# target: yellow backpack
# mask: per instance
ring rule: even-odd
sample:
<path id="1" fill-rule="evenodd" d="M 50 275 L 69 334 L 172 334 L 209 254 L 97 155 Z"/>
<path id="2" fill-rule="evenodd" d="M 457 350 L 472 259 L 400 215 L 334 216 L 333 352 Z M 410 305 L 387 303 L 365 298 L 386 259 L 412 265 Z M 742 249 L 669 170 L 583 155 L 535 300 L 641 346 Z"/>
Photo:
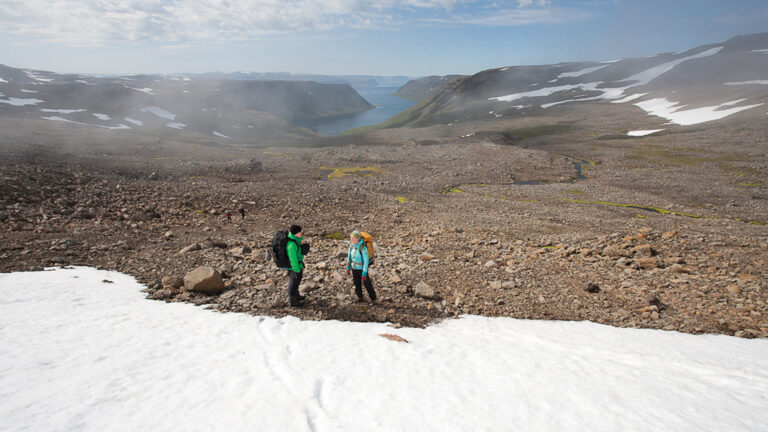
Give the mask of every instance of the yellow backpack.
<path id="1" fill-rule="evenodd" d="M 374 254 L 373 239 L 372 235 L 366 232 L 360 232 L 362 240 L 367 248 L 369 257 L 369 266 L 374 264 Z"/>

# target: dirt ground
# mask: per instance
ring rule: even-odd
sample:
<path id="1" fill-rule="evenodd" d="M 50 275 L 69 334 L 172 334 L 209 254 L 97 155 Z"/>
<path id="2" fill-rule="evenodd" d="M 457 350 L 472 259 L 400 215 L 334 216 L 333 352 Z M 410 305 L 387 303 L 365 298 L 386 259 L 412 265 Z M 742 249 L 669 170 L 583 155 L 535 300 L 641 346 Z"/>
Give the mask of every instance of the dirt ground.
<path id="1" fill-rule="evenodd" d="M 628 124 L 623 109 L 596 104 L 578 111 L 502 121 L 377 131 L 364 136 L 323 139 L 296 147 L 216 147 L 149 139 L 113 138 L 99 132 L 77 147 L 69 136 L 6 134 L 0 176 L 0 271 L 22 271 L 57 265 L 84 265 L 127 272 L 146 284 L 150 299 L 191 302 L 217 310 L 317 319 L 391 322 L 395 325 L 421 326 L 466 314 L 536 319 L 585 320 L 618 326 L 768 338 L 768 132 L 763 123 L 725 120 L 696 127 L 680 127 L 642 138 L 630 138 L 612 124 Z M 295 223 L 304 226 L 305 241 L 312 245 L 302 288 L 308 299 L 302 308 L 287 307 L 287 277 L 263 257 L 274 231 Z M 376 263 L 370 272 L 380 300 L 376 304 L 353 302 L 352 281 L 345 275 L 346 238 L 353 229 L 368 231 L 376 237 Z M 228 289 L 215 297 L 189 291 L 170 283 L 202 264 L 221 269 Z M 652 129 L 652 120 L 638 120 L 636 129 Z M 227 209 L 235 213 L 230 224 L 223 213 Z M 245 220 L 235 210 L 241 204 L 246 210 Z"/>

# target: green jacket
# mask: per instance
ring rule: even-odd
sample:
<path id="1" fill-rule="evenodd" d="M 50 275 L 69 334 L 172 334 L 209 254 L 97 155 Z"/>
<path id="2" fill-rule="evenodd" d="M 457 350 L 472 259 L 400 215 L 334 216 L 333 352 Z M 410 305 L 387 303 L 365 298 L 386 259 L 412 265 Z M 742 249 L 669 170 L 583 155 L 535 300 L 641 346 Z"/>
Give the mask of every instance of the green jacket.
<path id="1" fill-rule="evenodd" d="M 297 273 L 301 272 L 304 267 L 303 258 L 300 246 L 303 238 L 294 236 L 290 231 L 287 236 L 289 240 L 288 239 L 287 246 L 287 254 L 291 264 L 291 270 Z"/>

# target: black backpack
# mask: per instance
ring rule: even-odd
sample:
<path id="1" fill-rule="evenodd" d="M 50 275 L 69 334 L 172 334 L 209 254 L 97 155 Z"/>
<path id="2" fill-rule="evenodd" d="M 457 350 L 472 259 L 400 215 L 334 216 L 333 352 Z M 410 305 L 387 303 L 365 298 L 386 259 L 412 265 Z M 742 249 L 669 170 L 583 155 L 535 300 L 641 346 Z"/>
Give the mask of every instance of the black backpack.
<path id="1" fill-rule="evenodd" d="M 298 243 L 288 237 L 288 231 L 283 230 L 275 232 L 275 233 L 271 242 L 271 246 L 267 249 L 268 254 L 274 261 L 278 268 L 291 268 L 291 264 L 287 252 L 287 245 L 288 241 L 293 241 L 298 244 Z M 302 255 L 305 255 L 309 253 L 310 248 L 309 244 L 300 244 Z"/>
<path id="2" fill-rule="evenodd" d="M 287 243 L 289 240 L 287 236 L 288 232 L 289 231 L 283 230 L 275 232 L 273 237 L 270 248 L 268 248 L 268 252 L 278 268 L 290 268 L 291 266 L 287 253 Z"/>

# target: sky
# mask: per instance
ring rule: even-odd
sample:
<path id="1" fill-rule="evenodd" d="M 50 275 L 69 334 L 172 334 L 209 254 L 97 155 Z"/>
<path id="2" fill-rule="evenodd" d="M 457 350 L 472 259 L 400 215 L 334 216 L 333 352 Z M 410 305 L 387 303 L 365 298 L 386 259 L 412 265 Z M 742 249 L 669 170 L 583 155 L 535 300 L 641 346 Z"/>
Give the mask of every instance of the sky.
<path id="1" fill-rule="evenodd" d="M 565 61 L 601 61 L 679 51 L 705 44 L 720 42 L 741 34 L 768 32 L 768 2 L 762 0 L 367 0 L 1 0 L 0 5 L 0 63 L 13 67 L 47 70 L 61 73 L 124 74 L 128 73 L 285 72 L 336 75 L 403 75 L 411 77 L 454 74 L 473 74 L 486 69 L 506 66 L 559 63 Z"/>
<path id="2" fill-rule="evenodd" d="M 115 272 L 80 267 L 36 272 L 0 274 L 0 430 L 7 431 L 376 431 L 635 431 L 764 432 L 768 417 L 768 340 L 614 327 L 588 322 L 567 322 L 464 316 L 422 328 L 394 328 L 384 323 L 358 323 L 334 321 L 302 321 L 294 317 L 276 318 L 216 312 L 189 304 L 147 300 L 135 278 Z"/>

